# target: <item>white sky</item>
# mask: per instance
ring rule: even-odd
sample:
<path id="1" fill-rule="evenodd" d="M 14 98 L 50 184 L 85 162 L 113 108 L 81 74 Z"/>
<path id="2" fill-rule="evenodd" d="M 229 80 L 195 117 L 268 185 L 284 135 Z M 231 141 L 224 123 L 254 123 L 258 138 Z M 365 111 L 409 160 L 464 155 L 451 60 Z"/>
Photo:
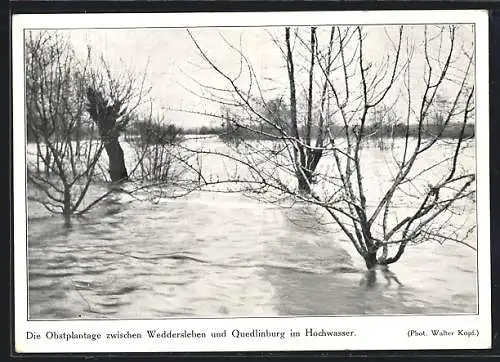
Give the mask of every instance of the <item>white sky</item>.
<path id="1" fill-rule="evenodd" d="M 202 61 L 197 50 L 184 28 L 173 28 L 141 29 L 132 29 L 68 30 L 61 33 L 68 35 L 78 54 L 86 55 L 88 44 L 92 47 L 94 53 L 104 55 L 113 68 L 126 67 L 140 73 L 148 66 L 147 82 L 152 86 L 151 96 L 154 100 L 154 109 L 164 114 L 166 120 L 184 127 L 210 125 L 211 118 L 192 114 L 167 110 L 167 108 L 195 109 L 199 111 L 217 112 L 220 107 L 209 104 L 188 91 L 199 92 L 199 87 L 190 78 L 215 86 L 223 86 L 220 77 Z M 235 73 L 239 68 L 239 56 L 226 45 L 221 35 L 231 43 L 241 48 L 248 57 L 260 79 L 272 78 L 274 84 L 286 86 L 288 81 L 285 63 L 277 46 L 271 40 L 272 33 L 284 44 L 284 27 L 268 28 L 257 27 L 247 28 L 203 28 L 191 29 L 199 43 L 224 70 Z M 365 42 L 367 59 L 379 59 L 390 47 L 383 26 L 370 26 L 363 29 L 368 33 Z M 415 40 L 420 37 L 424 27 L 414 26 L 410 29 L 415 35 Z M 460 33 L 462 38 L 470 42 L 472 38 L 470 28 Z M 396 27 L 386 28 L 393 35 Z M 296 65 L 296 72 L 300 73 L 299 65 Z M 323 30 L 318 27 L 318 35 Z M 415 74 L 421 76 L 417 70 Z M 300 63 L 298 56 L 296 62 Z"/>

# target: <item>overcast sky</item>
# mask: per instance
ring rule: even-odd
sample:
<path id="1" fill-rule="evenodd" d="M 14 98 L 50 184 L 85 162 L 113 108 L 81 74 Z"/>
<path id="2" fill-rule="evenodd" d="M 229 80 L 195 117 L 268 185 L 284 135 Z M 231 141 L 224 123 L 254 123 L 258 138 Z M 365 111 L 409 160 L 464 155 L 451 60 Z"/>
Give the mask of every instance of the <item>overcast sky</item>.
<path id="1" fill-rule="evenodd" d="M 159 112 L 163 112 L 167 121 L 186 127 L 210 125 L 210 118 L 187 113 L 168 110 L 170 108 L 204 110 L 217 113 L 219 106 L 209 104 L 190 92 L 199 92 L 200 88 L 193 79 L 215 86 L 224 86 L 220 77 L 202 61 L 198 51 L 184 28 L 175 28 L 137 29 L 71 30 L 66 32 L 78 54 L 85 55 L 88 44 L 96 54 L 102 54 L 112 66 L 117 68 L 125 66 L 140 73 L 147 68 L 148 76 L 147 81 L 152 87 L 151 96 L 154 100 L 154 107 Z M 279 47 L 271 40 L 274 35 L 284 44 L 284 27 L 274 28 L 246 28 L 199 28 L 190 30 L 199 43 L 217 63 L 226 71 L 235 75 L 239 68 L 239 55 L 226 44 L 225 40 L 241 49 L 249 59 L 264 85 L 272 85 L 287 87 L 287 71 Z M 395 34 L 397 27 L 387 28 L 380 26 L 365 27 L 367 35 L 365 43 L 367 59 L 379 59 L 389 51 L 392 45 L 386 35 Z M 466 42 L 472 41 L 472 34 L 469 27 L 460 33 L 461 39 Z M 414 26 L 412 31 L 417 39 L 422 32 L 422 27 Z M 298 65 L 301 60 L 297 58 Z M 297 73 L 301 72 L 298 67 Z"/>

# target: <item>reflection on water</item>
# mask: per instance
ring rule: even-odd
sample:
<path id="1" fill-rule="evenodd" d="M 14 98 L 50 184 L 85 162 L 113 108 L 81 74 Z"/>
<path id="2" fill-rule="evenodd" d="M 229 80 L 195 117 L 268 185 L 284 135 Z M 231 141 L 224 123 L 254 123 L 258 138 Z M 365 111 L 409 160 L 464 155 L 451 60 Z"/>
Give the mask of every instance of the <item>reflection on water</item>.
<path id="1" fill-rule="evenodd" d="M 276 208 L 232 194 L 199 193 L 184 199 L 170 200 L 157 204 L 144 201 L 128 202 L 122 199 L 111 199 L 101 204 L 84 218 L 75 219 L 70 229 L 63 228 L 63 221 L 57 217 L 38 217 L 29 220 L 29 311 L 31 319 L 94 318 L 153 318 L 201 316 L 345 315 L 386 314 L 476 313 L 475 269 L 475 254 L 465 247 L 427 244 L 410 249 L 400 263 L 391 268 L 405 285 L 400 288 L 396 283 L 386 286 L 383 279 L 372 288 L 364 288 L 359 285 L 364 273 L 362 260 L 352 252 L 352 246 L 325 226 L 311 226 L 311 221 L 299 213 Z"/>

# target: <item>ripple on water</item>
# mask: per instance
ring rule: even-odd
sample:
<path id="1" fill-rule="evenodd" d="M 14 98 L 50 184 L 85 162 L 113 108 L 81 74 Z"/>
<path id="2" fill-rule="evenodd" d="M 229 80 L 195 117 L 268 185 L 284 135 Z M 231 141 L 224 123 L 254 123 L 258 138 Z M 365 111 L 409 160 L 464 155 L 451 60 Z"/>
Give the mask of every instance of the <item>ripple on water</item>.
<path id="1" fill-rule="evenodd" d="M 59 273 L 52 273 L 45 271 L 36 272 L 34 271 L 30 271 L 29 275 L 29 279 L 32 280 L 39 278 L 65 278 L 70 277 L 75 275 L 76 274 L 72 272 L 62 271 Z"/>
<path id="2" fill-rule="evenodd" d="M 131 285 L 127 286 L 118 286 L 120 287 L 113 286 L 97 291 L 96 290 L 96 295 L 101 296 L 119 296 L 126 295 L 132 293 L 141 289 L 141 287 L 134 285 Z"/>

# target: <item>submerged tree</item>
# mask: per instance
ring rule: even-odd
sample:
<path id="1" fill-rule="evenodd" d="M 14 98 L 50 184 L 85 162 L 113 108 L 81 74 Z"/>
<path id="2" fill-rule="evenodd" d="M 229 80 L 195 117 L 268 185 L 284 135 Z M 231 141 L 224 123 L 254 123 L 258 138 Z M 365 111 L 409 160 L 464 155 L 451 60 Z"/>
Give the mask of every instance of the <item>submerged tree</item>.
<path id="1" fill-rule="evenodd" d="M 36 161 L 28 144 L 27 171 L 28 180 L 37 192 L 28 197 L 40 203 L 50 212 L 63 214 L 68 225 L 72 214 L 86 212 L 90 206 L 83 202 L 91 183 L 96 175 L 96 166 L 103 148 L 101 142 L 93 137 L 93 125 L 84 117 L 85 109 L 85 79 L 88 75 L 85 68 L 80 68 L 70 44 L 61 34 L 53 32 L 28 32 L 25 40 L 26 58 L 26 120 L 31 143 L 36 149 Z M 81 142 L 80 137 L 84 127 L 89 138 Z"/>
<path id="2" fill-rule="evenodd" d="M 142 102 L 148 91 L 144 87 L 147 72 L 145 71 L 140 78 L 128 70 L 125 74 L 114 74 L 108 64 L 101 55 L 98 65 L 93 70 L 92 76 L 88 81 L 88 86 L 86 91 L 87 103 L 87 111 L 97 126 L 109 160 L 109 173 L 112 183 L 127 181 L 129 177 L 125 162 L 124 152 L 120 144 L 119 137 L 126 127 L 132 114 Z"/>
<path id="3" fill-rule="evenodd" d="M 72 215 L 82 215 L 113 193 L 126 192 L 131 195 L 141 190 L 152 188 L 159 197 L 168 197 L 164 191 L 164 186 L 174 184 L 182 189 L 184 194 L 197 189 L 197 183 L 192 181 L 200 174 L 191 159 L 196 157 L 192 154 L 183 152 L 176 147 L 182 139 L 181 129 L 172 125 L 165 125 L 163 118 L 152 119 L 152 105 L 148 116 L 140 107 L 145 102 L 149 89 L 145 86 L 147 72 L 137 75 L 119 63 L 114 70 L 103 57 L 94 57 L 89 46 L 86 56 L 78 56 L 64 33 L 53 31 L 36 32 L 28 32 L 25 40 L 26 58 L 26 113 L 28 146 L 27 169 L 29 198 L 39 203 L 52 214 L 62 214 L 69 227 Z M 120 137 L 133 122 L 141 137 L 124 144 Z M 180 180 L 185 171 L 195 172 L 195 176 L 188 180 Z M 125 181 L 134 181 L 126 188 L 121 184 Z M 122 144 L 126 147 L 133 152 L 125 154 Z M 93 187 L 98 181 L 101 187 Z"/>
<path id="4" fill-rule="evenodd" d="M 28 140 L 35 148 L 35 152 L 29 152 L 27 168 L 28 180 L 37 192 L 30 194 L 30 198 L 40 203 L 50 212 L 63 214 L 68 225 L 72 215 L 85 213 L 112 192 L 112 188 L 96 196 L 94 200 L 86 200 L 91 184 L 99 179 L 106 180 L 106 174 L 100 174 L 101 166 L 99 161 L 104 150 L 108 156 L 111 181 L 115 182 L 127 180 L 128 176 L 123 153 L 118 139 L 121 132 L 147 92 L 144 86 L 145 75 L 140 79 L 131 72 L 120 74 L 113 73 L 108 65 L 101 56 L 99 64 L 93 64 L 89 47 L 87 58 L 82 59 L 77 56 L 69 40 L 60 33 L 53 31 L 40 32 L 28 32 L 25 40 L 26 58 L 26 112 L 28 135 Z M 28 145 L 28 152 L 33 148 Z"/>
<path id="5" fill-rule="evenodd" d="M 87 91 L 88 106 L 87 110 L 99 129 L 99 133 L 109 159 L 109 172 L 112 182 L 128 181 L 128 174 L 125 163 L 124 154 L 118 139 L 120 135 L 120 127 L 117 126 L 117 119 L 123 116 L 124 111 L 120 102 L 117 102 L 110 105 L 104 98 L 100 92 L 88 86 Z"/>
<path id="6" fill-rule="evenodd" d="M 466 164 L 471 143 L 465 131 L 474 120 L 474 66 L 472 34 L 466 26 L 421 26 L 379 27 L 339 26 L 323 29 L 309 28 L 305 37 L 302 29 L 283 28 L 284 44 L 274 37 L 286 64 L 290 113 L 286 127 L 272 120 L 265 112 L 268 94 L 248 57 L 243 51 L 224 40 L 240 59 L 240 67 L 235 75 L 225 71 L 198 42 L 193 34 L 189 33 L 204 62 L 226 83 L 227 87 L 201 84 L 204 98 L 233 108 L 240 116 L 234 118 L 239 126 L 276 142 L 247 141 L 244 148 L 228 152 L 212 152 L 246 166 L 249 176 L 237 179 L 250 188 L 264 192 L 269 202 L 298 201 L 319 206 L 343 235 L 350 241 L 365 262 L 367 269 L 381 268 L 388 274 L 387 266 L 400 260 L 408 245 L 434 240 L 465 243 L 476 225 L 468 225 L 463 215 L 471 206 L 475 190 L 475 174 Z M 366 149 L 371 136 L 368 125 L 373 114 L 391 114 L 391 121 L 404 129 L 395 147 L 384 156 L 383 163 L 377 163 L 372 150 Z M 436 132 L 427 134 L 425 125 L 432 122 L 438 101 L 441 118 Z M 454 124 L 460 131 L 453 141 L 441 142 L 444 129 Z M 297 91 L 299 85 L 305 92 L 305 112 L 299 113 Z M 376 31 L 385 32 L 386 43 L 373 44 L 375 38 L 369 35 Z M 375 181 L 373 168 L 385 167 L 385 174 Z M 258 126 L 262 123 L 269 125 L 276 133 L 265 132 Z M 305 62 L 298 73 L 296 58 Z M 380 125 L 384 124 L 384 117 L 379 118 Z"/>
<path id="7" fill-rule="evenodd" d="M 157 186 L 163 186 L 177 182 L 184 170 L 181 166 L 188 161 L 189 157 L 180 155 L 177 146 L 183 141 L 183 129 L 172 124 L 167 124 L 163 117 L 154 117 L 150 116 L 145 120 L 134 120 L 128 127 L 128 134 L 130 138 L 128 142 L 135 154 L 137 160 L 137 164 L 131 172 L 132 175 L 136 175 L 138 179 L 148 182 L 152 182 Z"/>
<path id="8" fill-rule="evenodd" d="M 267 97 L 267 90 L 262 88 L 252 65 L 242 51 L 225 41 L 240 56 L 240 69 L 238 75 L 232 76 L 227 73 L 212 60 L 190 32 L 188 32 L 204 60 L 229 84 L 229 88 L 221 94 L 209 86 L 203 86 L 209 95 L 207 99 L 224 104 L 224 113 L 220 118 L 227 119 L 228 109 L 232 109 L 230 122 L 233 128 L 244 131 L 251 136 L 246 138 L 273 140 L 283 142 L 290 151 L 290 160 L 297 182 L 298 192 L 310 194 L 316 168 L 322 156 L 326 127 L 324 116 L 327 103 L 327 96 L 328 78 L 322 75 L 317 63 L 318 50 L 316 28 L 310 27 L 308 42 L 302 40 L 303 51 L 309 54 L 309 63 L 307 67 L 307 78 L 305 82 L 307 89 L 303 104 L 299 104 L 297 87 L 305 85 L 302 82 L 297 86 L 296 67 L 290 37 L 290 28 L 286 27 L 285 32 L 285 46 L 280 48 L 287 68 L 288 84 L 287 95 L 289 103 L 285 103 L 282 96 Z M 329 63 L 332 58 L 333 46 L 334 42 L 331 38 L 324 55 Z M 305 113 L 303 123 L 299 118 L 299 108 L 305 108 Z M 248 82 L 248 89 L 239 85 L 240 77 Z M 327 66 L 326 70 L 327 76 L 331 66 Z M 243 68 L 247 69 L 243 76 Z M 316 139 L 313 141 L 313 131 Z M 286 119 L 282 118 L 286 114 Z M 279 46 L 278 41 L 274 39 Z"/>

